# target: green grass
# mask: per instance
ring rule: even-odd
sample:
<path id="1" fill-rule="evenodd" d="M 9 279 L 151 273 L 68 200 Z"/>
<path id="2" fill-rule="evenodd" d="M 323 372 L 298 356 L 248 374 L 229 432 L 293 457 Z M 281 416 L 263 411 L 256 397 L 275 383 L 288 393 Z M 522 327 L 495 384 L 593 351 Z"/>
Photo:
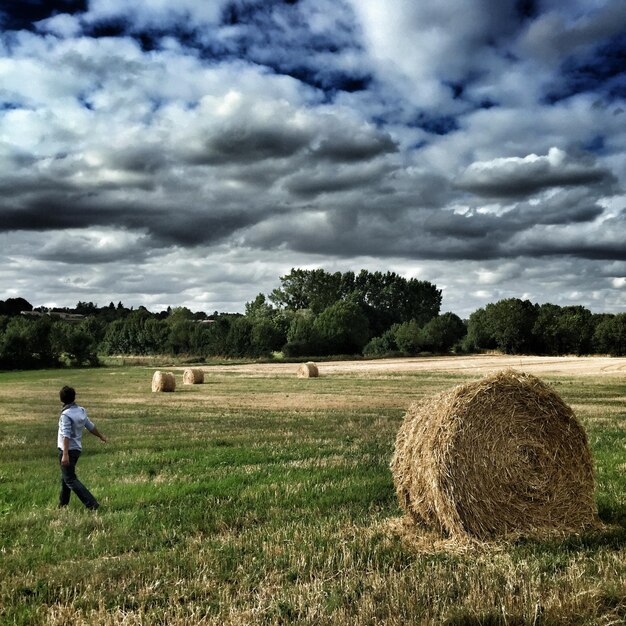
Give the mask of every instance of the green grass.
<path id="1" fill-rule="evenodd" d="M 400 516 L 388 467 L 397 430 L 408 402 L 468 379 L 444 373 L 402 373 L 368 376 L 335 375 L 302 381 L 292 376 L 245 376 L 234 373 L 208 373 L 205 386 L 180 386 L 175 394 L 150 393 L 151 370 L 138 367 L 115 367 L 102 369 L 0 373 L 0 624 L 339 624 L 346 625 L 403 624 L 491 625 L 622 624 L 626 618 L 626 503 L 625 454 L 626 401 L 619 380 L 554 378 L 556 389 L 575 409 L 588 431 L 597 473 L 597 499 L 601 516 L 610 526 L 603 532 L 541 541 L 528 539 L 464 549 L 434 543 L 426 550 L 404 541 L 389 524 Z M 55 452 L 60 386 L 75 385 L 80 402 L 111 442 L 105 446 L 87 433 L 77 474 L 103 504 L 99 513 L 88 513 L 74 497 L 69 509 L 57 510 L 58 464 Z"/>

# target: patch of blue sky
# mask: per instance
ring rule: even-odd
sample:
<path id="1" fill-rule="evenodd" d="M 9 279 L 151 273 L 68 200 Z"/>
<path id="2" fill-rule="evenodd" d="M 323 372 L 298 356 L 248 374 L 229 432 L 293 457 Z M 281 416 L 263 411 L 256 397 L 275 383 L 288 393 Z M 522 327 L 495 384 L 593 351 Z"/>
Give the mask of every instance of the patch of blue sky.
<path id="1" fill-rule="evenodd" d="M 560 72 L 561 76 L 556 86 L 547 93 L 544 102 L 553 103 L 581 93 L 591 92 L 596 93 L 611 101 L 626 99 L 626 33 L 613 38 L 595 48 L 587 54 L 569 58 L 562 64 Z"/>
<path id="2" fill-rule="evenodd" d="M 605 137 L 602 135 L 595 135 L 592 139 L 582 146 L 585 151 L 590 152 L 596 154 L 602 154 L 605 150 Z"/>
<path id="3" fill-rule="evenodd" d="M 94 106 L 90 99 L 89 95 L 83 94 L 81 94 L 77 96 L 78 103 L 79 102 L 80 103 L 82 107 L 88 110 L 92 111 L 94 110 Z"/>
<path id="4" fill-rule="evenodd" d="M 432 113 L 420 112 L 407 126 L 421 129 L 430 134 L 443 136 L 453 132 L 460 128 L 457 117 L 452 115 L 439 115 Z"/>
<path id="5" fill-rule="evenodd" d="M 537 0 L 515 0 L 515 9 L 518 16 L 522 21 L 528 20 L 533 18 L 537 16 L 539 9 Z"/>
<path id="6" fill-rule="evenodd" d="M 0 6 L 0 29 L 5 30 L 35 30 L 35 23 L 62 13 L 73 14 L 85 12 L 88 4 L 87 0 L 16 0 L 7 2 L 2 2 Z"/>
<path id="7" fill-rule="evenodd" d="M 9 111 L 22 109 L 26 108 L 23 104 L 18 102 L 12 101 L 0 101 L 0 111 Z"/>

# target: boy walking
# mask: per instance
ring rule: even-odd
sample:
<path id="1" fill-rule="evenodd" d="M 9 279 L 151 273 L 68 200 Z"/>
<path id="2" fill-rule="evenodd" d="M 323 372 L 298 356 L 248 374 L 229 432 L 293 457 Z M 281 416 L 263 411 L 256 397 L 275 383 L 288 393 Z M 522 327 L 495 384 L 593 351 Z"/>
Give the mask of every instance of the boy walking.
<path id="1" fill-rule="evenodd" d="M 94 424 L 90 421 L 84 408 L 75 403 L 76 392 L 72 387 L 64 386 L 60 391 L 60 399 L 64 406 L 59 418 L 57 444 L 61 473 L 61 489 L 59 499 L 59 507 L 66 507 L 69 503 L 71 492 L 74 491 L 78 497 L 88 509 L 95 510 L 99 507 L 99 503 L 84 485 L 78 479 L 74 471 L 82 450 L 82 433 L 84 428 L 101 439 L 104 444 L 108 439 L 98 431 Z"/>

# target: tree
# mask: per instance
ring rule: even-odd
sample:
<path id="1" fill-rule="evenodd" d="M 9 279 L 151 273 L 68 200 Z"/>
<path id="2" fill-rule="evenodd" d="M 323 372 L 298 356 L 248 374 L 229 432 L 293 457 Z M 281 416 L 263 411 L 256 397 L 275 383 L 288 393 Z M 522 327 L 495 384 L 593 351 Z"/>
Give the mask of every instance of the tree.
<path id="1" fill-rule="evenodd" d="M 254 355 L 265 355 L 281 349 L 287 340 L 288 320 L 283 311 L 274 308 L 267 301 L 265 295 L 261 293 L 252 301 L 245 304 L 245 316 L 252 323 L 250 352 Z"/>
<path id="2" fill-rule="evenodd" d="M 54 366 L 58 365 L 58 351 L 53 349 L 51 339 L 52 322 L 49 317 L 45 317 L 34 319 L 27 319 L 20 316 L 13 317 L 0 317 L 0 369 L 25 369 Z"/>
<path id="3" fill-rule="evenodd" d="M 293 316 L 287 334 L 287 339 L 289 342 L 298 341 L 308 341 L 311 339 L 314 332 L 314 326 L 315 316 L 310 309 L 303 309 L 296 312 Z"/>
<path id="4" fill-rule="evenodd" d="M 0 315 L 14 316 L 18 315 L 23 311 L 33 311 L 33 306 L 28 301 L 23 298 L 20 297 L 16 298 L 9 298 L 5 301 L 0 300 Z"/>
<path id="5" fill-rule="evenodd" d="M 393 324 L 407 322 L 413 319 L 421 326 L 439 313 L 441 302 L 441 292 L 431 283 L 414 279 L 406 279 L 392 272 L 383 273 L 379 272 L 371 273 L 363 269 L 355 279 L 355 288 L 351 297 L 362 306 L 370 324 L 371 331 L 376 335 L 381 334 Z"/>
<path id="6" fill-rule="evenodd" d="M 267 301 L 265 295 L 261 293 L 259 293 L 254 300 L 245 304 L 245 316 L 249 318 L 251 321 L 262 318 L 270 317 L 274 315 L 276 311 Z"/>
<path id="7" fill-rule="evenodd" d="M 51 342 L 54 350 L 60 354 L 66 356 L 71 365 L 77 366 L 88 365 L 93 366 L 98 365 L 97 346 L 95 338 L 77 325 L 63 322 L 56 322 L 53 326 L 51 336 Z"/>
<path id="8" fill-rule="evenodd" d="M 326 353 L 343 354 L 361 353 L 369 338 L 369 327 L 367 319 L 357 304 L 349 301 L 340 301 L 325 309 L 315 320 L 313 326 L 325 346 Z"/>
<path id="9" fill-rule="evenodd" d="M 536 320 L 533 329 L 533 333 L 536 338 L 538 351 L 543 354 L 552 355 L 556 355 L 561 354 L 561 349 L 559 331 L 559 318 L 561 314 L 561 307 L 550 303 L 546 303 L 539 306 Z"/>
<path id="10" fill-rule="evenodd" d="M 83 315 L 94 315 L 98 313 L 98 309 L 97 305 L 92 302 L 85 302 L 79 301 L 75 308 L 75 313 Z"/>
<path id="11" fill-rule="evenodd" d="M 166 321 L 158 319 L 144 309 L 129 313 L 127 317 L 113 321 L 107 327 L 100 345 L 101 350 L 107 354 L 135 354 L 140 355 L 166 353 L 169 348 L 167 343 L 172 327 Z"/>
<path id="12" fill-rule="evenodd" d="M 530 301 L 511 298 L 502 300 L 494 304 L 488 304 L 485 308 L 485 313 L 487 320 L 487 326 L 493 339 L 500 350 L 508 354 L 518 354 L 533 351 L 534 341 L 532 330 L 537 317 L 537 310 Z"/>
<path id="13" fill-rule="evenodd" d="M 53 349 L 51 338 L 53 322 L 50 317 L 46 316 L 28 322 L 26 326 L 26 338 L 29 349 L 36 363 L 36 367 L 49 367 L 58 365 L 59 353 Z"/>
<path id="14" fill-rule="evenodd" d="M 237 319 L 230 315 L 226 314 L 221 315 L 216 312 L 213 317 L 212 323 L 208 324 L 198 324 L 194 332 L 192 339 L 195 352 L 205 357 L 212 356 L 226 356 L 228 353 L 227 342 L 232 320 Z"/>
<path id="15" fill-rule="evenodd" d="M 252 323 L 250 338 L 250 351 L 251 355 L 258 356 L 270 354 L 275 351 L 280 350 L 285 343 L 286 337 L 279 327 L 275 324 L 273 318 L 261 318 Z"/>
<path id="16" fill-rule="evenodd" d="M 492 333 L 489 323 L 489 315 L 484 307 L 473 312 L 469 318 L 467 328 L 467 334 L 462 343 L 464 352 L 474 352 L 483 349 L 495 349 L 497 345 Z"/>
<path id="17" fill-rule="evenodd" d="M 417 321 L 413 319 L 407 322 L 400 324 L 394 325 L 395 330 L 394 335 L 396 345 L 401 352 L 408 355 L 414 355 L 420 352 L 422 348 L 420 329 L 420 327 Z"/>
<path id="18" fill-rule="evenodd" d="M 170 329 L 166 345 L 166 351 L 173 354 L 188 354 L 192 352 L 192 339 L 195 328 L 195 323 L 188 319 L 179 319 L 173 323 L 168 320 L 168 325 Z"/>
<path id="19" fill-rule="evenodd" d="M 338 301 L 352 301 L 359 305 L 368 320 L 371 332 L 376 335 L 380 335 L 392 325 L 415 319 L 421 326 L 439 313 L 441 302 L 441 291 L 429 282 L 412 279 L 406 279 L 392 272 L 382 273 L 363 270 L 357 275 L 352 272 L 331 274 L 321 269 L 312 270 L 292 269 L 289 275 L 281 277 L 281 287 L 274 290 L 269 299 L 280 308 L 296 311 L 309 308 L 316 316 Z"/>
<path id="20" fill-rule="evenodd" d="M 587 354 L 591 352 L 594 329 L 593 325 L 591 312 L 583 306 L 568 306 L 563 308 L 557 324 L 560 341 L 561 350 L 560 354 L 574 354 L 578 355 Z"/>
<path id="21" fill-rule="evenodd" d="M 291 320 L 286 336 L 287 342 L 282 349 L 284 355 L 289 357 L 300 356 L 309 356 L 323 353 L 324 351 L 321 338 L 315 324 L 315 316 L 310 309 L 304 309 L 294 313 Z"/>
<path id="22" fill-rule="evenodd" d="M 194 314 L 189 308 L 185 307 L 178 307 L 169 310 L 168 322 L 173 325 L 181 321 L 188 321 L 194 319 Z"/>
<path id="23" fill-rule="evenodd" d="M 621 313 L 605 319 L 598 324 L 595 330 L 594 337 L 594 342 L 600 351 L 615 356 L 626 356 L 626 313 Z"/>
<path id="24" fill-rule="evenodd" d="M 539 353 L 554 355 L 570 354 L 574 353 L 578 355 L 589 353 L 592 348 L 592 339 L 595 325 L 591 312 L 583 306 L 572 306 L 562 307 L 548 303 L 538 307 L 537 317 L 532 329 L 536 340 L 536 348 Z"/>
<path id="25" fill-rule="evenodd" d="M 226 339 L 226 355 L 233 357 L 241 357 L 250 356 L 252 324 L 246 317 L 240 316 L 232 318 Z"/>
<path id="26" fill-rule="evenodd" d="M 420 330 L 420 341 L 422 345 L 422 349 L 437 353 L 447 353 L 466 335 L 467 331 L 464 323 L 458 316 L 453 313 L 448 312 L 432 319 Z"/>
<path id="27" fill-rule="evenodd" d="M 394 325 L 380 336 L 370 340 L 363 350 L 363 354 L 370 357 L 390 355 L 398 352 L 399 348 L 396 341 L 396 333 L 399 325 Z"/>
<path id="28" fill-rule="evenodd" d="M 0 340 L 0 367 L 3 369 L 27 369 L 35 366 L 36 364 L 29 346 L 25 331 L 26 321 L 18 317 L 13 319 L 8 323 Z"/>
<path id="29" fill-rule="evenodd" d="M 274 289 L 269 299 L 280 307 L 290 309 L 295 311 L 303 309 L 311 309 L 314 314 L 318 314 L 345 296 L 342 292 L 342 287 L 345 283 L 340 272 L 332 274 L 322 269 L 307 270 L 297 269 L 292 269 L 290 273 L 280 278 L 282 287 Z"/>

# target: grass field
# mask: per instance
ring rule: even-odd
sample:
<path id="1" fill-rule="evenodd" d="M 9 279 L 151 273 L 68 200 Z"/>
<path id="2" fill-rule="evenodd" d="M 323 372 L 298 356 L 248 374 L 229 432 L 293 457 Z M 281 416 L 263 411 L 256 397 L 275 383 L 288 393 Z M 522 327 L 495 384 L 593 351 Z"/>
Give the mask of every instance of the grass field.
<path id="1" fill-rule="evenodd" d="M 586 535 L 460 547 L 425 536 L 406 540 L 388 466 L 397 430 L 409 401 L 471 379 L 468 375 L 439 372 L 343 372 L 302 381 L 290 373 L 264 375 L 261 365 L 257 373 L 207 369 L 205 385 L 179 386 L 175 394 L 151 394 L 151 370 L 137 367 L 7 373 L 0 374 L 0 624 L 294 624 L 315 625 L 416 624 L 476 625 L 625 624 L 626 616 L 626 399 L 620 378 L 545 377 L 572 406 L 588 431 L 597 473 L 597 502 L 606 530 Z M 55 452 L 60 386 L 75 385 L 79 401 L 111 442 L 105 446 L 87 434 L 77 474 L 103 504 L 97 513 L 87 512 L 75 498 L 66 510 L 57 510 L 58 464 Z"/>

